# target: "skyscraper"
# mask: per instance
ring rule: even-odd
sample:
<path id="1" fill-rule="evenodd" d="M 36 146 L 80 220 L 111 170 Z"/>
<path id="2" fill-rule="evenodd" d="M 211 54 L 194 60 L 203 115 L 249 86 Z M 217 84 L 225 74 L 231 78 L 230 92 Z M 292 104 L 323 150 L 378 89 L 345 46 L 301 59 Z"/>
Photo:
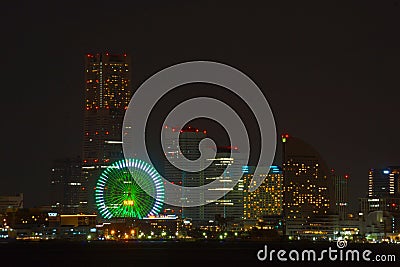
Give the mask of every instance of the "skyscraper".
<path id="1" fill-rule="evenodd" d="M 244 199 L 244 220 L 253 221 L 261 219 L 266 216 L 278 216 L 282 215 L 283 207 L 283 177 L 281 168 L 277 166 L 271 166 L 268 173 L 266 170 L 260 172 L 260 174 L 264 180 L 260 186 L 254 192 L 249 192 L 249 185 L 254 175 L 254 166 L 243 166 Z"/>
<path id="2" fill-rule="evenodd" d="M 339 215 L 339 219 L 344 220 L 346 217 L 348 206 L 349 205 L 348 201 L 348 183 L 349 175 L 337 175 L 333 174 L 332 176 L 333 184 L 334 196 L 334 200 L 331 204 L 335 206 L 335 212 Z"/>
<path id="3" fill-rule="evenodd" d="M 233 221 L 243 220 L 243 199 L 244 185 L 242 177 L 242 166 L 238 162 L 239 157 L 241 157 L 239 148 L 232 146 L 225 146 L 221 147 L 216 147 L 217 151 L 215 158 L 209 159 L 213 163 L 204 171 L 207 183 L 216 182 L 216 187 L 213 189 L 228 192 L 224 196 L 204 206 L 204 219 L 209 220 L 213 220 L 217 218 L 224 218 Z M 238 182 L 235 185 L 235 181 L 239 178 Z"/>
<path id="4" fill-rule="evenodd" d="M 114 55 L 107 53 L 100 54 L 87 54 L 85 62 L 85 97 L 84 120 L 84 136 L 82 156 L 83 157 L 82 170 L 82 193 L 80 203 L 80 211 L 91 212 L 95 211 L 94 198 L 94 189 L 96 181 L 102 170 L 111 163 L 123 158 L 122 145 L 122 127 L 124 114 L 132 95 L 131 82 L 131 67 L 130 58 L 125 54 Z"/>
<path id="5" fill-rule="evenodd" d="M 392 166 L 382 169 L 369 169 L 368 193 L 368 197 L 400 197 L 400 187 L 399 182 L 400 166 Z"/>
<path id="6" fill-rule="evenodd" d="M 331 199 L 333 199 L 333 190 L 330 188 L 332 184 L 330 180 L 330 174 L 325 163 L 317 151 L 307 143 L 297 138 L 285 134 L 282 136 L 283 154 L 284 196 L 284 217 L 286 220 L 286 234 L 294 234 L 305 221 L 313 216 L 322 215 L 327 215 L 331 210 Z"/>
<path id="7" fill-rule="evenodd" d="M 400 166 L 390 166 L 385 168 L 369 169 L 368 186 L 368 198 L 360 198 L 360 209 L 362 216 L 367 217 L 372 212 L 387 212 L 391 217 L 390 227 L 385 227 L 391 230 L 387 232 L 398 232 L 400 228 L 400 181 L 399 177 L 400 173 Z"/>
<path id="8" fill-rule="evenodd" d="M 225 196 L 215 201 L 204 199 L 204 195 L 194 196 L 181 196 L 182 200 L 187 202 L 194 201 L 195 197 L 200 199 L 201 202 L 209 202 L 209 204 L 196 207 L 175 207 L 167 205 L 164 208 L 174 210 L 174 213 L 185 218 L 189 218 L 197 222 L 213 220 L 217 217 L 236 219 L 241 219 L 243 215 L 243 182 L 240 178 L 236 185 L 232 178 L 241 176 L 241 166 L 237 166 L 234 158 L 238 156 L 239 150 L 234 147 L 216 147 L 216 157 L 208 159 L 212 163 L 206 169 L 198 172 L 189 172 L 183 171 L 173 166 L 166 160 L 164 170 L 164 175 L 170 182 L 187 187 L 201 186 L 216 181 L 218 186 L 214 190 L 229 191 Z M 194 160 L 200 157 L 199 142 L 207 136 L 207 132 L 191 127 L 187 127 L 180 130 L 179 141 L 179 145 L 168 134 L 169 131 L 176 131 L 176 129 L 167 126 L 167 131 L 165 131 L 165 139 L 167 143 L 165 154 L 166 158 L 173 163 L 180 158 L 184 156 L 190 160 Z"/>
<path id="9" fill-rule="evenodd" d="M 200 157 L 200 152 L 198 149 L 199 142 L 206 137 L 206 132 L 193 127 L 188 127 L 181 129 L 179 135 L 179 142 L 177 142 L 172 137 L 174 132 L 179 130 L 173 127 L 167 126 L 164 139 L 167 142 L 165 154 L 164 173 L 165 178 L 172 183 L 182 186 L 199 186 L 204 184 L 204 171 L 196 172 L 189 172 L 183 171 L 174 166 L 179 159 L 184 156 L 190 160 L 194 160 Z M 199 214 L 204 214 L 204 207 L 187 208 L 168 205 L 164 205 L 165 210 L 169 209 L 179 216 L 185 217 L 189 216 L 193 218 L 192 214 L 197 214 L 197 216 L 203 217 Z M 184 201 L 193 201 L 182 193 L 181 199 Z"/>
<path id="10" fill-rule="evenodd" d="M 51 205 L 53 209 L 59 212 L 69 214 L 76 214 L 79 210 L 80 199 L 83 186 L 81 182 L 82 168 L 82 162 L 80 157 L 75 158 L 70 158 L 55 160 L 52 167 L 51 172 L 50 190 L 51 194 Z"/>

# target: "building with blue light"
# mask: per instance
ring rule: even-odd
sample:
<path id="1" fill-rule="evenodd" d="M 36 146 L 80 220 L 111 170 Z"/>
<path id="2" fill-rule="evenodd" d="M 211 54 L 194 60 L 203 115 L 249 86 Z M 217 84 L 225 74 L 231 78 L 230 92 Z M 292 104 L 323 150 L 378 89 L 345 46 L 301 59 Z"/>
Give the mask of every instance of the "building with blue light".
<path id="1" fill-rule="evenodd" d="M 398 197 L 400 196 L 399 180 L 400 168 L 399 166 L 391 166 L 386 168 L 380 169 L 369 169 L 368 190 L 368 197 Z"/>
<path id="2" fill-rule="evenodd" d="M 242 166 L 243 175 L 244 191 L 243 195 L 244 217 L 244 221 L 251 222 L 251 221 L 255 222 L 266 217 L 277 216 L 281 216 L 283 209 L 283 180 L 282 169 L 277 166 L 272 166 L 269 168 L 261 168 L 261 172 L 259 174 L 263 180 L 262 184 L 254 191 L 250 193 L 249 189 L 250 183 L 253 178 L 255 170 L 255 167 L 251 166 Z"/>

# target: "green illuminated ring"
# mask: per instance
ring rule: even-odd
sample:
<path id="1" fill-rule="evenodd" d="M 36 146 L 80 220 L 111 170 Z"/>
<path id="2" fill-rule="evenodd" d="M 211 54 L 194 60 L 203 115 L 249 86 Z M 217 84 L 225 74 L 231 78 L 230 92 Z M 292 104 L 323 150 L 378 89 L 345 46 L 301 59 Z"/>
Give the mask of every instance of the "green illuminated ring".
<path id="1" fill-rule="evenodd" d="M 126 159 L 115 162 L 105 169 L 100 176 L 97 182 L 95 190 L 95 197 L 97 209 L 103 218 L 108 219 L 115 217 L 128 217 L 141 219 L 150 216 L 159 214 L 164 200 L 164 186 L 160 175 L 153 166 L 144 161 L 137 159 Z M 146 192 L 152 192 L 151 196 Z"/>

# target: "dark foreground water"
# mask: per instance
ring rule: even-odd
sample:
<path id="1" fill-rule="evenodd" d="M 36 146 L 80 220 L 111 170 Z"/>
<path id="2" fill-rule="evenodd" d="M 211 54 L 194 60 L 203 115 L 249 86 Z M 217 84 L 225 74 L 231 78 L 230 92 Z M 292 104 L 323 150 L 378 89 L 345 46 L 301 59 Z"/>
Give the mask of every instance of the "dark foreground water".
<path id="1" fill-rule="evenodd" d="M 26 242 L 0 243 L 0 266 L 189 266 L 304 266 L 317 265 L 342 266 L 400 266 L 400 245 L 382 244 L 349 244 L 343 251 L 343 259 L 341 262 L 338 249 L 336 261 L 330 260 L 326 252 L 322 261 L 318 261 L 322 250 L 337 249 L 336 243 L 283 243 L 249 242 L 220 242 L 216 241 L 206 242 L 170 242 L 156 241 L 116 242 L 57 242 L 47 241 L 45 242 Z M 317 261 L 293 261 L 288 258 L 288 253 L 292 250 L 299 251 L 300 257 L 303 250 L 315 250 L 317 257 Z M 361 260 L 345 260 L 345 254 L 347 250 L 359 250 Z M 285 249 L 287 261 L 283 262 L 276 258 L 276 250 Z M 268 257 L 264 261 L 260 261 L 257 257 L 258 250 L 265 249 L 266 244 Z M 373 253 L 369 254 L 370 262 L 362 260 L 362 252 L 367 249 Z M 376 255 L 384 255 L 386 262 L 376 262 Z M 271 250 L 275 250 L 272 260 L 269 259 Z M 395 255 L 396 261 L 389 259 L 389 255 Z M 264 251 L 258 255 L 264 257 Z M 292 251 L 292 257 L 297 256 Z"/>

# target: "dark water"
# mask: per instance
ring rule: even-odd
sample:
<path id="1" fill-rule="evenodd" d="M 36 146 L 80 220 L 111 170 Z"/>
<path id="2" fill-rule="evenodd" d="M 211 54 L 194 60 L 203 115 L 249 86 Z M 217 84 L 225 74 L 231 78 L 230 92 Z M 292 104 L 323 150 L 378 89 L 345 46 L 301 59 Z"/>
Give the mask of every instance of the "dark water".
<path id="1" fill-rule="evenodd" d="M 299 251 L 306 249 L 314 249 L 317 253 L 330 247 L 337 250 L 336 243 L 276 243 L 254 242 L 220 242 L 216 241 L 206 242 L 164 242 L 160 241 L 120 242 L 48 242 L 17 242 L 0 244 L 0 266 L 294 266 L 315 266 L 318 263 L 306 261 L 300 264 L 292 261 L 282 262 L 274 258 L 272 262 L 268 260 L 262 261 L 257 260 L 257 252 L 267 244 L 268 251 L 284 249 L 288 251 L 295 249 Z M 324 265 L 328 263 L 332 266 L 400 266 L 400 245 L 380 244 L 350 244 L 344 249 L 359 249 L 361 254 L 363 250 L 368 249 L 372 251 L 371 258 L 378 254 L 391 255 L 396 255 L 396 262 L 370 262 L 338 261 L 333 262 L 327 259 L 317 265 Z"/>

